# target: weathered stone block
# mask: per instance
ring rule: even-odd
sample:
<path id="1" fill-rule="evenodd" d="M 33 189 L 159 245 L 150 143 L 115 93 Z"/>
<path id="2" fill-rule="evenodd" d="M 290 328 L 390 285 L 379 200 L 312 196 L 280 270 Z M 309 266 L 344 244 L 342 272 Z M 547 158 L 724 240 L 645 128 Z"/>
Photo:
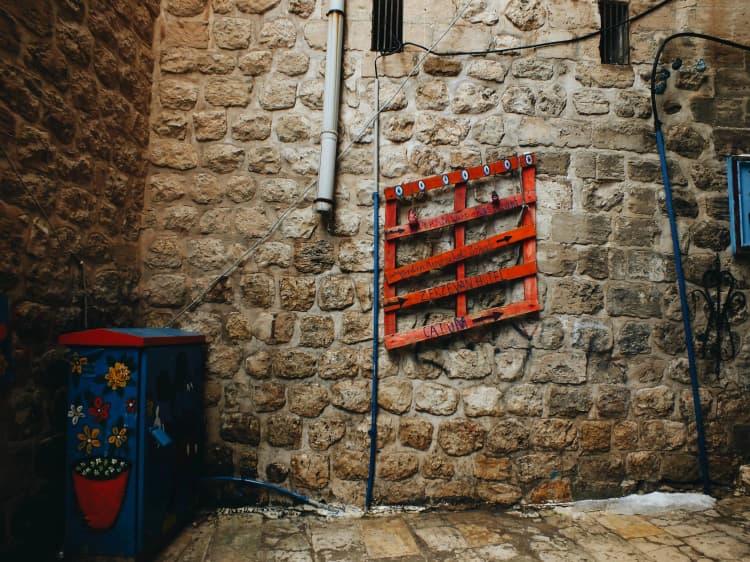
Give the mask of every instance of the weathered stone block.
<path id="1" fill-rule="evenodd" d="M 198 96 L 198 87 L 191 83 L 173 79 L 165 79 L 160 83 L 159 98 L 163 108 L 186 111 L 191 109 L 195 106 Z"/>
<path id="2" fill-rule="evenodd" d="M 673 151 L 684 157 L 694 159 L 698 159 L 703 151 L 707 148 L 708 142 L 697 129 L 686 125 L 674 125 L 667 129 L 665 141 L 668 150 Z"/>
<path id="3" fill-rule="evenodd" d="M 540 0 L 511 0 L 506 7 L 505 16 L 515 27 L 522 31 L 530 31 L 541 28 L 547 22 L 547 12 L 543 4 Z"/>
<path id="4" fill-rule="evenodd" d="M 577 112 L 582 115 L 599 115 L 609 113 L 610 103 L 604 94 L 598 90 L 584 90 L 573 93 L 572 98 Z"/>
<path id="5" fill-rule="evenodd" d="M 370 410 L 370 383 L 366 380 L 356 379 L 354 380 L 343 380 L 336 383 L 331 387 L 333 405 L 344 410 L 359 413 L 364 413 Z"/>
<path id="6" fill-rule="evenodd" d="M 505 391 L 505 406 L 509 414 L 525 416 L 541 416 L 543 407 L 543 389 L 542 385 L 526 384 L 513 385 Z"/>
<path id="7" fill-rule="evenodd" d="M 252 335 L 251 325 L 243 314 L 237 313 L 232 313 L 227 316 L 225 327 L 227 334 L 232 341 L 247 341 L 251 339 Z"/>
<path id="8" fill-rule="evenodd" d="M 346 344 L 351 344 L 366 341 L 372 338 L 372 315 L 353 311 L 348 311 L 343 314 L 341 326 L 341 332 L 340 337 L 342 342 Z"/>
<path id="9" fill-rule="evenodd" d="M 310 425 L 308 438 L 310 447 L 315 450 L 320 451 L 326 450 L 331 446 L 343 438 L 347 426 L 343 420 L 326 418 L 317 420 Z"/>
<path id="10" fill-rule="evenodd" d="M 650 341 L 651 330 L 649 326 L 642 323 L 634 322 L 627 322 L 622 328 L 617 340 L 617 346 L 620 353 L 624 355 L 633 355 L 646 353 L 651 350 Z"/>
<path id="11" fill-rule="evenodd" d="M 489 416 L 499 416 L 503 414 L 502 397 L 502 392 L 495 387 L 485 386 L 475 386 L 466 388 L 461 391 L 465 415 L 470 417 Z"/>
<path id="12" fill-rule="evenodd" d="M 275 299 L 275 289 L 274 280 L 272 276 L 262 273 L 251 274 L 243 275 L 240 281 L 240 286 L 245 302 L 251 306 L 262 308 L 269 308 L 273 303 Z"/>
<path id="13" fill-rule="evenodd" d="M 273 111 L 284 109 L 288 109 L 294 107 L 296 101 L 297 85 L 297 81 L 283 80 L 276 78 L 266 83 L 265 87 L 259 95 L 258 100 L 261 107 L 266 110 Z"/>
<path id="14" fill-rule="evenodd" d="M 604 421 L 582 421 L 579 426 L 581 450 L 586 452 L 591 451 L 606 451 L 610 449 L 610 445 L 612 434 L 612 423 Z"/>
<path id="15" fill-rule="evenodd" d="M 550 416 L 555 416 L 569 418 L 573 418 L 588 413 L 593 404 L 592 394 L 590 388 L 562 387 L 551 384 L 547 398 L 547 407 Z"/>
<path id="16" fill-rule="evenodd" d="M 378 405 L 382 408 L 395 414 L 402 414 L 406 412 L 410 409 L 413 395 L 411 380 L 399 380 L 395 378 L 389 378 L 380 382 L 378 389 Z"/>
<path id="17" fill-rule="evenodd" d="M 610 324 L 591 319 L 579 319 L 574 322 L 572 337 L 572 344 L 574 348 L 581 349 L 590 352 L 602 353 L 611 350 L 613 346 L 613 337 L 612 328 Z"/>
<path id="18" fill-rule="evenodd" d="M 632 283 L 625 284 L 613 283 L 608 286 L 606 291 L 607 311 L 611 316 L 632 316 L 642 318 L 661 317 L 661 292 L 658 287 L 650 284 Z"/>
<path id="19" fill-rule="evenodd" d="M 417 473 L 419 465 L 417 456 L 411 453 L 403 452 L 385 452 L 380 455 L 378 461 L 378 473 L 379 477 L 385 480 L 402 480 L 411 476 Z"/>
<path id="20" fill-rule="evenodd" d="M 577 215 L 562 213 L 557 213 L 552 217 L 551 232 L 555 232 L 555 239 L 570 244 L 592 244 L 601 245 L 607 242 L 611 232 L 610 218 L 606 215 Z"/>
<path id="21" fill-rule="evenodd" d="M 368 454 L 364 452 L 345 449 L 341 449 L 334 455 L 332 455 L 333 465 L 333 472 L 335 476 L 344 480 L 365 480 L 368 476 L 368 471 L 369 461 Z"/>
<path id="22" fill-rule="evenodd" d="M 569 314 L 594 314 L 604 307 L 604 293 L 601 284 L 583 279 L 562 279 L 551 287 L 549 302 L 550 311 L 554 313 Z"/>
<path id="23" fill-rule="evenodd" d="M 226 441 L 241 443 L 252 445 L 259 445 L 261 432 L 258 418 L 249 413 L 237 412 L 224 412 L 221 416 L 220 437 Z"/>
<path id="24" fill-rule="evenodd" d="M 445 81 L 441 80 L 429 80 L 421 83 L 417 88 L 416 99 L 417 110 L 435 110 L 439 111 L 445 109 L 449 102 L 448 90 Z"/>
<path id="25" fill-rule="evenodd" d="M 399 423 L 399 441 L 405 446 L 421 450 L 426 450 L 430 448 L 434 429 L 432 423 L 422 418 L 416 417 L 401 417 Z"/>
<path id="26" fill-rule="evenodd" d="M 286 402 L 285 391 L 284 385 L 274 382 L 263 382 L 252 387 L 252 399 L 254 406 L 256 412 L 268 412 L 275 411 L 283 407 Z"/>
<path id="27" fill-rule="evenodd" d="M 503 82 L 508 71 L 507 67 L 502 63 L 498 61 L 486 60 L 480 60 L 476 61 L 472 61 L 467 71 L 467 75 L 482 80 L 497 82 Z"/>
<path id="28" fill-rule="evenodd" d="M 251 51 L 241 56 L 238 61 L 238 66 L 242 73 L 247 75 L 256 76 L 263 74 L 269 71 L 271 67 L 273 56 L 270 51 L 262 50 L 260 51 Z"/>
<path id="29" fill-rule="evenodd" d="M 526 425 L 515 419 L 508 419 L 497 422 L 487 434 L 486 443 L 486 448 L 489 454 L 499 455 L 527 448 L 529 441 L 529 430 Z"/>
<path id="30" fill-rule="evenodd" d="M 462 65 L 460 61 L 442 57 L 434 56 L 426 56 L 428 57 L 424 60 L 423 69 L 427 74 L 437 76 L 457 76 L 462 71 Z"/>
<path id="31" fill-rule="evenodd" d="M 633 450 L 636 446 L 638 438 L 638 423 L 631 421 L 623 421 L 615 424 L 612 430 L 612 444 L 614 448 L 622 450 Z"/>
<path id="32" fill-rule="evenodd" d="M 333 318 L 326 316 L 303 316 L 300 322 L 300 345 L 308 347 L 327 347 L 333 342 L 334 336 L 334 323 Z"/>
<path id="33" fill-rule="evenodd" d="M 267 418 L 265 436 L 269 444 L 276 447 L 280 447 L 298 449 L 301 443 L 302 431 L 302 421 L 299 417 L 287 414 L 275 414 Z"/>
<path id="34" fill-rule="evenodd" d="M 226 113 L 223 111 L 207 111 L 203 112 L 197 112 L 193 114 L 193 121 L 196 140 L 202 141 L 209 140 L 215 140 L 222 139 L 227 132 Z"/>
<path id="35" fill-rule="evenodd" d="M 649 418 L 662 418 L 671 416 L 674 412 L 675 400 L 675 394 L 668 386 L 658 386 L 657 387 L 640 389 L 635 392 L 633 399 L 633 410 L 636 415 Z"/>
<path id="36" fill-rule="evenodd" d="M 542 449 L 560 450 L 573 448 L 577 444 L 578 432 L 577 428 L 569 420 L 555 419 L 543 419 L 534 421 L 530 434 L 530 445 L 535 448 Z"/>
<path id="37" fill-rule="evenodd" d="M 438 442 L 440 446 L 448 455 L 455 456 L 464 456 L 483 447 L 486 433 L 485 429 L 477 423 L 466 419 L 452 419 L 441 423 L 438 430 Z"/>
<path id="38" fill-rule="evenodd" d="M 641 428 L 641 446 L 647 450 L 666 451 L 679 449 L 685 444 L 687 436 L 687 429 L 684 423 L 665 420 L 650 420 L 642 423 Z"/>
<path id="39" fill-rule="evenodd" d="M 250 146 L 247 151 L 248 170 L 252 172 L 271 175 L 278 174 L 281 169 L 281 160 L 279 151 L 273 146 L 264 145 L 258 145 Z M 288 223 L 282 223 L 282 229 L 283 231 Z"/>
<path id="40" fill-rule="evenodd" d="M 292 455 L 290 465 L 291 470 L 290 475 L 291 480 L 294 485 L 315 489 L 321 489 L 328 485 L 330 478 L 328 459 L 326 456 L 317 454 L 298 453 Z"/>
<path id="41" fill-rule="evenodd" d="M 630 393 L 627 387 L 622 385 L 604 384 L 599 385 L 596 400 L 596 405 L 599 416 L 607 418 L 623 416 L 627 413 L 630 400 Z"/>
<path id="42" fill-rule="evenodd" d="M 456 89 L 454 94 L 451 99 L 451 110 L 456 114 L 474 114 L 483 113 L 497 107 L 499 100 L 496 91 L 490 88 L 482 88 L 471 82 L 462 82 Z"/>
<path id="43" fill-rule="evenodd" d="M 477 454 L 474 458 L 474 477 L 482 480 L 499 481 L 509 480 L 512 476 L 512 465 L 511 460 L 507 457 L 490 457 L 483 454 Z"/>
<path id="44" fill-rule="evenodd" d="M 614 125 L 607 124 L 595 126 L 593 129 L 592 140 L 594 147 L 613 150 L 623 150 L 641 153 L 652 153 L 656 149 L 653 131 L 648 125 L 637 123 L 630 123 L 626 122 L 622 124 Z"/>
<path id="45" fill-rule="evenodd" d="M 232 124 L 232 136 L 235 140 L 246 141 L 267 139 L 270 135 L 271 129 L 271 118 L 262 114 L 243 114 L 238 117 L 236 121 Z"/>
<path id="46" fill-rule="evenodd" d="M 481 348 L 476 350 L 462 349 L 451 353 L 449 360 L 449 371 L 448 376 L 452 378 L 474 379 L 483 378 L 491 374 L 492 367 L 484 350 Z"/>
<path id="47" fill-rule="evenodd" d="M 526 115 L 535 115 L 536 95 L 532 89 L 524 86 L 512 86 L 506 90 L 502 97 L 502 102 L 503 108 L 506 113 L 512 113 Z"/>
<path id="48" fill-rule="evenodd" d="M 586 362 L 584 354 L 580 352 L 574 351 L 571 353 L 549 353 L 543 356 L 538 360 L 534 361 L 531 367 L 531 376 L 530 380 L 533 382 L 551 382 L 561 384 L 581 384 L 587 380 L 586 370 L 585 366 Z"/>
<path id="49" fill-rule="evenodd" d="M 198 161 L 197 153 L 192 145 L 174 140 L 156 140 L 151 142 L 150 153 L 150 159 L 153 164 L 157 166 L 171 168 L 179 170 L 186 170 L 197 167 Z"/>
<path id="50" fill-rule="evenodd" d="M 207 103 L 216 106 L 239 107 L 244 107 L 248 105 L 253 84 L 250 78 L 213 77 L 208 79 L 205 85 L 204 92 L 204 97 Z"/>
<path id="51" fill-rule="evenodd" d="M 357 351 L 349 348 L 327 349 L 321 357 L 319 364 L 319 376 L 324 379 L 333 380 L 343 378 L 352 378 L 357 376 L 358 368 L 358 356 Z"/>
<path id="52" fill-rule="evenodd" d="M 447 386 L 436 383 L 428 382 L 424 382 L 416 386 L 414 398 L 416 410 L 427 412 L 434 415 L 449 415 L 454 414 L 458 406 L 459 398 L 458 391 Z"/>
<path id="53" fill-rule="evenodd" d="M 618 455 L 602 454 L 595 454 L 597 455 L 583 456 L 580 459 L 578 473 L 579 477 L 583 480 L 591 482 L 621 481 L 625 475 L 623 459 Z"/>
<path id="54" fill-rule="evenodd" d="M 204 74 L 215 75 L 223 75 L 230 74 L 234 69 L 237 63 L 236 57 L 233 53 L 219 52 L 204 52 L 197 58 L 197 67 L 200 72 Z"/>
<path id="55" fill-rule="evenodd" d="M 661 454 L 656 452 L 644 451 L 629 453 L 626 458 L 626 473 L 629 478 L 636 480 L 643 480 L 653 482 L 658 481 L 660 477 L 661 463 Z"/>
<path id="56" fill-rule="evenodd" d="M 631 66 L 601 65 L 597 63 L 582 63 L 580 62 L 576 64 L 576 71 L 575 78 L 583 85 L 587 87 L 612 88 L 619 88 L 623 89 L 632 87 L 634 80 L 634 71 Z"/>
<path id="57" fill-rule="evenodd" d="M 238 169 L 244 160 L 245 152 L 242 148 L 229 144 L 219 144 L 218 143 L 204 146 L 201 164 L 216 173 L 227 173 Z"/>
<path id="58" fill-rule="evenodd" d="M 278 18 L 264 24 L 259 37 L 259 43 L 265 47 L 270 49 L 279 48 L 290 48 L 294 47 L 297 33 L 297 29 L 294 23 L 289 19 Z"/>
<path id="59" fill-rule="evenodd" d="M 223 49 L 235 50 L 248 48 L 253 37 L 253 21 L 248 19 L 218 17 L 214 19 L 213 32 L 213 36 L 217 46 Z"/>
<path id="60" fill-rule="evenodd" d="M 267 212 L 263 209 L 258 209 L 248 206 L 246 207 L 240 207 L 235 211 L 234 226 L 238 233 L 245 237 L 252 239 L 262 237 L 266 235 L 271 225 Z"/>
<path id="61" fill-rule="evenodd" d="M 468 120 L 460 119 L 452 119 L 426 114 L 418 114 L 416 127 L 417 129 L 416 137 L 419 142 L 432 145 L 457 145 L 466 138 L 470 129 Z"/>
<path id="62" fill-rule="evenodd" d="M 294 379 L 305 378 L 313 376 L 317 373 L 317 357 L 310 353 L 302 351 L 286 349 L 279 349 L 274 351 L 271 360 L 271 371 L 274 376 L 286 379 Z"/>
<path id="63" fill-rule="evenodd" d="M 314 277 L 282 277 L 279 282 L 279 290 L 281 305 L 285 310 L 301 311 L 305 311 L 310 309 L 314 303 L 315 293 L 316 290 Z"/>
<path id="64" fill-rule="evenodd" d="M 187 280 L 184 275 L 176 274 L 159 274 L 151 277 L 146 284 L 144 288 L 144 295 L 149 305 L 171 307 L 179 306 L 184 303 L 187 293 Z"/>

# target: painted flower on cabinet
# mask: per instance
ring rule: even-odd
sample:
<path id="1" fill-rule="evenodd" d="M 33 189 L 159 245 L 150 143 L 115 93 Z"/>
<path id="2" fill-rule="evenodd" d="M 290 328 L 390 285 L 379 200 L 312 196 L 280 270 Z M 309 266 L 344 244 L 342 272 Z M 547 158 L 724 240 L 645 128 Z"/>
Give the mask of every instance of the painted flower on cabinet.
<path id="1" fill-rule="evenodd" d="M 130 370 L 126 364 L 119 362 L 115 362 L 114 365 L 110 366 L 108 372 L 105 376 L 108 386 L 113 390 L 124 389 L 127 385 L 130 378 Z"/>
<path id="2" fill-rule="evenodd" d="M 79 441 L 78 448 L 79 451 L 85 449 L 87 454 L 91 454 L 94 448 L 101 447 L 101 442 L 97 439 L 101 431 L 99 428 L 90 428 L 87 424 L 83 428 L 83 432 L 78 434 L 77 437 Z"/>
<path id="3" fill-rule="evenodd" d="M 134 398 L 130 398 L 126 400 L 126 413 L 127 413 L 131 414 L 136 412 L 136 399 Z"/>
<path id="4" fill-rule="evenodd" d="M 93 405 L 88 408 L 88 412 L 93 418 L 96 423 L 101 423 L 105 420 L 109 418 L 109 410 L 112 405 L 108 402 L 104 402 L 102 397 L 96 397 L 93 401 Z"/>
<path id="5" fill-rule="evenodd" d="M 109 436 L 108 441 L 109 444 L 114 444 L 117 448 L 121 447 L 127 439 L 127 433 L 128 431 L 126 427 L 120 427 L 114 426 L 112 429 L 112 435 Z"/>
<path id="6" fill-rule="evenodd" d="M 82 418 L 87 417 L 83 411 L 83 405 L 75 405 L 74 403 L 70 403 L 70 408 L 66 416 L 71 419 L 72 425 L 77 425 L 78 421 Z"/>

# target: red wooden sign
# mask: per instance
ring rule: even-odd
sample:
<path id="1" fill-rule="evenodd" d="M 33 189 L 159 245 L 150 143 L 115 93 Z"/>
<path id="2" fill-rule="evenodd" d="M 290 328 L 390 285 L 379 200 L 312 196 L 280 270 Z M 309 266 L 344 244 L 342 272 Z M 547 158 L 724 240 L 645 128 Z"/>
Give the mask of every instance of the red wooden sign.
<path id="1" fill-rule="evenodd" d="M 535 176 L 536 157 L 532 152 L 518 156 L 514 156 L 489 164 L 456 171 L 386 188 L 384 260 L 384 323 L 386 348 L 393 349 L 421 341 L 437 338 L 540 310 L 536 275 Z M 454 246 L 452 250 L 396 268 L 397 242 L 428 232 L 445 228 L 453 228 Z M 398 223 L 399 204 L 411 196 L 437 189 L 451 187 L 454 192 L 454 203 L 452 212 L 430 218 L 420 218 L 410 211 L 407 223 Z M 397 313 L 407 308 L 447 297 L 455 297 L 455 318 L 439 322 L 397 333 Z M 503 198 L 491 191 L 491 201 L 466 208 L 467 182 L 478 179 L 509 174 L 520 169 L 522 193 Z M 504 306 L 471 312 L 467 312 L 467 292 L 516 280 L 523 280 L 524 299 Z M 509 231 L 497 233 L 471 244 L 465 244 L 465 229 L 467 223 L 510 211 L 522 208 L 519 226 Z M 515 265 L 466 277 L 466 259 L 479 259 L 484 255 L 516 244 L 520 245 L 519 258 L 522 262 Z M 455 266 L 455 280 L 435 286 L 398 295 L 396 285 L 404 280 L 418 277 L 432 270 Z"/>

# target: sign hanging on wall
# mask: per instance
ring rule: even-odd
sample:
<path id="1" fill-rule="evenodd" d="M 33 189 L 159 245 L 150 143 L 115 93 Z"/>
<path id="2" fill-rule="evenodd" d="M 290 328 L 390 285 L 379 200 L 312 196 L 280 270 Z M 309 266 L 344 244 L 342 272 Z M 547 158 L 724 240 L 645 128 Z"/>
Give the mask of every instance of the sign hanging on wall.
<path id="1" fill-rule="evenodd" d="M 483 165 L 464 169 L 386 188 L 384 260 L 384 324 L 386 349 L 392 349 L 461 332 L 540 310 L 538 295 L 536 258 L 535 177 L 536 157 L 532 152 Z M 455 313 L 454 317 L 398 331 L 398 314 L 418 305 L 426 306 L 438 299 L 455 298 Z M 453 248 L 416 261 L 401 264 L 398 260 L 398 245 L 440 234 L 452 229 Z M 522 284 L 523 298 L 498 306 L 468 310 L 467 293 L 507 283 L 517 281 Z M 412 205 L 404 222 L 399 222 L 401 208 L 437 189 L 453 191 L 453 211 L 436 216 L 420 218 Z M 470 181 L 479 193 L 489 182 L 479 180 L 494 179 L 495 183 L 504 177 L 516 177 L 520 175 L 521 192 L 502 198 L 495 189 L 481 198 L 490 200 L 468 207 L 467 187 Z M 486 230 L 487 222 L 512 212 L 518 212 L 519 220 L 515 228 L 497 232 L 467 244 L 467 227 L 480 226 L 479 232 Z M 455 272 L 454 279 L 423 288 L 399 291 L 397 285 L 407 283 L 412 285 L 420 279 L 449 269 Z M 512 265 L 496 268 L 492 259 L 496 252 L 505 249 L 515 249 L 518 257 Z M 467 276 L 467 263 L 482 270 Z"/>

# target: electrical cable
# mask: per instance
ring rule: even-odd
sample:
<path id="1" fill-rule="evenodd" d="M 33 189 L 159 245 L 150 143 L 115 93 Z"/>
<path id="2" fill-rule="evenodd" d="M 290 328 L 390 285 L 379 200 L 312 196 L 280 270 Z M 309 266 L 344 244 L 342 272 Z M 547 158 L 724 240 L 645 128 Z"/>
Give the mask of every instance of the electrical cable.
<path id="1" fill-rule="evenodd" d="M 672 40 L 685 37 L 694 38 L 715 42 L 727 46 L 744 50 L 750 52 L 750 46 L 708 35 L 692 32 L 681 32 L 669 36 L 662 42 L 657 50 L 652 66 L 650 90 L 655 133 L 665 194 L 665 200 L 671 233 L 683 322 L 696 426 L 699 461 L 704 492 L 708 495 L 710 488 L 710 480 L 698 380 L 694 350 L 693 337 L 688 304 L 685 278 L 682 263 L 679 236 L 677 227 L 665 147 L 656 101 L 656 74 L 660 59 L 666 45 Z"/>
<path id="2" fill-rule="evenodd" d="M 514 47 L 510 47 L 499 49 L 494 49 L 470 51 L 430 51 L 432 55 L 439 56 L 483 55 L 490 54 L 504 54 L 510 52 L 572 44 L 584 41 L 600 35 L 604 32 L 616 29 L 624 24 L 635 22 L 649 15 L 664 6 L 672 2 L 674 0 L 661 0 L 663 1 L 636 15 L 629 18 L 620 23 L 588 33 L 583 35 L 570 38 Z M 428 48 L 417 43 L 407 41 L 402 43 L 401 47 L 410 46 L 420 49 L 429 51 Z"/>

